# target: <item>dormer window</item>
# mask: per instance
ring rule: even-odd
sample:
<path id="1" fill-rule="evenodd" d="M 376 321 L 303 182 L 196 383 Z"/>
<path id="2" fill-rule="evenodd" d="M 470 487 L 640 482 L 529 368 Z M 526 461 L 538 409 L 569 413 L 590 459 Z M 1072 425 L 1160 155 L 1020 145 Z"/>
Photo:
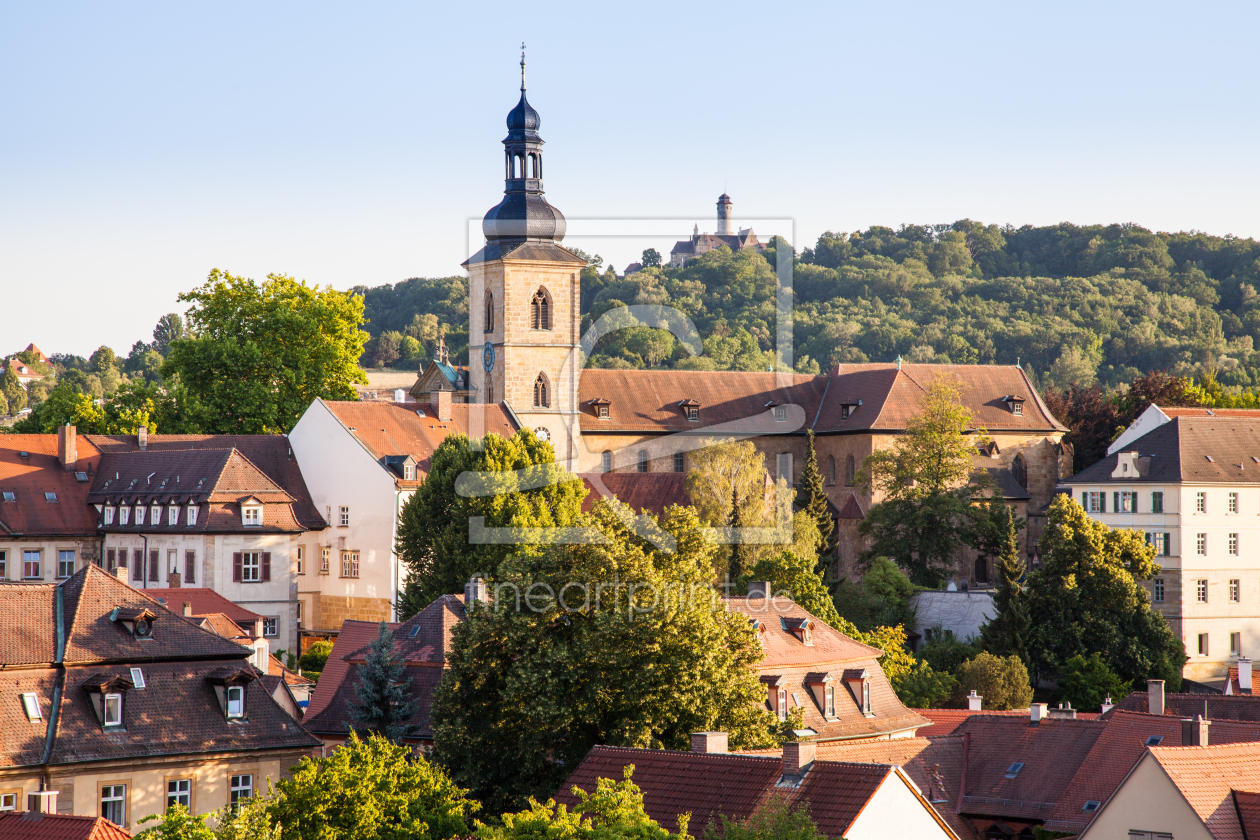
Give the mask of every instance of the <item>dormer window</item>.
<path id="1" fill-rule="evenodd" d="M 258 527 L 262 525 L 263 513 L 263 507 L 261 502 L 255 498 L 252 497 L 241 503 L 242 519 L 243 525 L 247 527 Z"/>
<path id="2" fill-rule="evenodd" d="M 701 405 L 696 399 L 688 399 L 683 401 L 679 404 L 682 409 L 687 420 L 694 422 L 700 420 L 699 410 Z"/>
<path id="3" fill-rule="evenodd" d="M 105 673 L 96 673 L 89 677 L 82 685 L 83 690 L 88 694 L 91 706 L 101 726 L 107 728 L 125 726 L 125 693 L 133 687 L 133 683 L 120 675 Z"/>
<path id="4" fill-rule="evenodd" d="M 115 507 L 108 505 L 103 508 L 104 525 L 112 525 L 114 520 Z"/>
<path id="5" fill-rule="evenodd" d="M 1006 395 L 1003 399 L 1013 414 L 1022 416 L 1024 412 L 1023 409 L 1025 398 L 1019 395 Z"/>
<path id="6" fill-rule="evenodd" d="M 813 621 L 809 619 L 780 617 L 782 628 L 790 633 L 807 646 L 812 646 L 812 632 L 814 625 Z"/>
<path id="7" fill-rule="evenodd" d="M 415 480 L 415 466 L 410 464 L 404 464 L 403 471 L 403 479 L 409 481 Z"/>
<path id="8" fill-rule="evenodd" d="M 605 405 L 598 406 L 598 415 L 599 419 L 609 419 L 609 406 Z"/>
<path id="9" fill-rule="evenodd" d="M 104 694 L 104 720 L 103 725 L 107 727 L 112 726 L 122 726 L 122 694 L 118 693 Z"/>
<path id="10" fill-rule="evenodd" d="M 125 526 L 129 524 L 129 520 L 131 507 L 119 506 L 119 525 Z"/>
<path id="11" fill-rule="evenodd" d="M 153 628 L 153 623 L 157 616 L 155 612 L 147 608 L 120 608 L 116 607 L 110 617 L 112 621 L 120 622 L 137 640 L 147 640 L 152 638 Z M 138 550 L 137 552 L 137 563 L 143 563 Z"/>
<path id="12" fill-rule="evenodd" d="M 246 720 L 246 693 L 249 683 L 253 681 L 256 675 L 253 670 L 246 670 L 246 666 L 239 668 L 226 667 L 217 669 L 206 676 L 206 680 L 212 684 L 222 712 L 228 720 Z"/>
<path id="13" fill-rule="evenodd" d="M 874 717 L 871 704 L 870 675 L 866 668 L 859 669 L 848 669 L 843 672 L 843 679 L 864 715 L 868 717 Z"/>
<path id="14" fill-rule="evenodd" d="M 777 704 L 777 713 L 780 721 L 786 721 L 788 710 L 787 703 L 787 691 L 783 688 L 778 689 Z"/>
<path id="15" fill-rule="evenodd" d="M 139 526 L 143 525 L 145 520 L 145 507 L 141 505 L 135 505 L 135 524 Z"/>
<path id="16" fill-rule="evenodd" d="M 161 524 L 161 506 L 157 504 L 153 504 L 150 511 L 150 521 L 153 526 L 157 526 Z"/>
<path id="17" fill-rule="evenodd" d="M 227 688 L 227 718 L 240 718 L 244 716 L 244 687 L 238 686 L 231 686 Z"/>
<path id="18" fill-rule="evenodd" d="M 699 421 L 699 409 L 695 407 L 690 407 L 687 412 L 687 419 L 690 421 Z"/>
<path id="19" fill-rule="evenodd" d="M 774 406 L 774 418 L 776 422 L 782 422 L 786 421 L 786 406 Z"/>
<path id="20" fill-rule="evenodd" d="M 194 504 L 189 504 L 187 507 L 186 525 L 190 527 L 197 525 L 198 507 Z"/>
<path id="21" fill-rule="evenodd" d="M 168 526 L 174 526 L 178 524 L 179 515 L 179 508 L 177 504 L 170 504 L 168 507 Z"/>
<path id="22" fill-rule="evenodd" d="M 601 420 L 607 420 L 610 416 L 610 407 L 611 401 L 604 398 L 595 398 L 589 402 L 593 406 L 596 417 Z"/>
<path id="23" fill-rule="evenodd" d="M 825 686 L 825 717 L 832 718 L 836 717 L 835 709 L 834 686 L 830 684 Z"/>

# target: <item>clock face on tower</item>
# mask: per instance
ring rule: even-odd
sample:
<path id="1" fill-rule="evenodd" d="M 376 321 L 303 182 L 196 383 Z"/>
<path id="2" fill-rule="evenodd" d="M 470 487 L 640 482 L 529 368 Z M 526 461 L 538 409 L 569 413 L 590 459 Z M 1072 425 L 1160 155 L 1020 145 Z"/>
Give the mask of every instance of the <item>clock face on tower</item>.
<path id="1" fill-rule="evenodd" d="M 483 350 L 483 368 L 488 373 L 494 369 L 495 359 L 495 351 L 492 344 L 485 344 Z"/>

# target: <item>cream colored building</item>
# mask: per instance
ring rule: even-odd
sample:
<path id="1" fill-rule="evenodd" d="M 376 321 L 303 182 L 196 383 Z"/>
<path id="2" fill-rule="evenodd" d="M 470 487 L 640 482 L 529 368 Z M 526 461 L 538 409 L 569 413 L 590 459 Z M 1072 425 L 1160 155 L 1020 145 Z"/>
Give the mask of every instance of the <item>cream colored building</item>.
<path id="1" fill-rule="evenodd" d="M 1244 417 L 1180 416 L 1163 423 L 1098 463 L 1063 481 L 1061 485 L 1093 517 L 1111 527 L 1140 531 L 1155 548 L 1161 571 L 1146 585 L 1153 604 L 1184 643 L 1189 660 L 1183 675 L 1196 680 L 1222 680 L 1240 656 L 1255 657 L 1260 648 L 1260 428 Z"/>

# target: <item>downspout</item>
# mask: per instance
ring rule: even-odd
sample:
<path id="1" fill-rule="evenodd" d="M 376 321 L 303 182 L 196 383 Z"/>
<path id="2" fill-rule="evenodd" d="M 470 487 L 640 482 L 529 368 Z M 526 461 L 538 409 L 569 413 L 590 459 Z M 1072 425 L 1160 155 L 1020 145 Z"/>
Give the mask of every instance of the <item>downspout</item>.
<path id="1" fill-rule="evenodd" d="M 147 589 L 150 564 L 148 546 L 148 534 L 143 535 L 144 545 L 142 563 L 140 570 L 142 575 L 143 588 Z"/>

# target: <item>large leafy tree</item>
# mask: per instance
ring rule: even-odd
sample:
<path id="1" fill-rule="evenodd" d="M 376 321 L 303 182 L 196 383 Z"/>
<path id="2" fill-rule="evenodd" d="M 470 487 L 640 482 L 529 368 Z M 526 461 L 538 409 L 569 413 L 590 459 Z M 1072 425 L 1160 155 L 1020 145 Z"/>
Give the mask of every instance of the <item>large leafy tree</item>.
<path id="1" fill-rule="evenodd" d="M 447 437 L 434 452 L 425 482 L 406 502 L 400 514 L 397 542 L 399 556 L 408 573 L 400 604 L 400 615 L 406 619 L 441 595 L 462 592 L 465 582 L 476 573 L 493 580 L 503 559 L 520 548 L 511 542 L 474 542 L 474 519 L 486 528 L 546 529 L 575 526 L 587 491 L 582 481 L 556 464 L 552 444 L 537 438 L 531 430 L 520 430 L 510 440 L 490 433 L 476 449 L 468 438 L 459 434 Z"/>
<path id="2" fill-rule="evenodd" d="M 0 378 L 0 389 L 6 399 L 8 413 L 15 414 L 25 408 L 27 403 L 27 395 L 19 380 L 14 366 L 10 363 L 6 367 L 3 374 Z"/>
<path id="3" fill-rule="evenodd" d="M 412 750 L 375 735 L 363 741 L 352 731 L 347 742 L 324 759 L 304 758 L 289 777 L 278 782 L 276 797 L 268 804 L 268 814 L 283 827 L 283 840 L 439 840 L 468 836 L 469 822 L 480 806 L 455 785 L 441 768 L 414 754 Z"/>
<path id="4" fill-rule="evenodd" d="M 1183 643 L 1175 636 L 1162 616 L 1151 608 L 1149 598 L 1141 583 L 1157 571 L 1153 546 L 1146 545 L 1140 532 L 1124 529 L 1112 529 L 1088 516 L 1079 504 L 1066 495 L 1057 495 L 1050 506 L 1046 532 L 1039 542 L 1044 566 L 1029 576 L 1027 596 L 1031 627 L 1028 649 L 1034 673 L 1043 678 L 1057 678 L 1073 656 L 1100 653 L 1108 667 L 1123 680 L 1139 682 L 1149 679 L 1164 679 L 1172 691 L 1179 687 L 1186 657 Z"/>
<path id="5" fill-rule="evenodd" d="M 961 402 L 961 383 L 940 375 L 931 381 L 921 398 L 918 411 L 907 422 L 905 432 L 898 435 L 892 447 L 880 449 L 867 458 L 857 477 L 857 484 L 882 497 L 859 526 L 860 533 L 870 538 L 870 547 L 861 557 L 868 563 L 876 556 L 888 556 L 907 571 L 915 584 L 935 586 L 949 570 L 968 533 L 972 492 L 973 458 L 977 444 L 987 439 L 983 430 L 975 430 L 969 412 Z"/>
<path id="6" fill-rule="evenodd" d="M 722 609 L 711 589 L 713 548 L 693 510 L 674 506 L 666 510 L 657 539 L 650 541 L 628 531 L 610 504 L 600 502 L 590 516 L 598 541 L 515 553 L 501 562 L 491 605 L 477 604 L 454 630 L 447 669 L 434 699 L 435 758 L 492 813 L 523 807 L 528 796 L 549 797 L 595 744 L 687 749 L 691 731 L 727 730 L 735 747 L 768 743 L 776 721 L 764 708 L 764 691 L 752 667 L 761 659 L 761 647 L 746 617 Z M 676 542 L 673 552 L 656 546 L 666 534 Z"/>
<path id="7" fill-rule="evenodd" d="M 377 638 L 370 644 L 365 663 L 357 671 L 357 681 L 355 685 L 355 699 L 350 704 L 351 715 L 356 728 L 380 735 L 395 743 L 401 743 L 409 733 L 409 721 L 416 709 L 416 700 L 408 691 L 409 683 L 406 666 L 393 656 L 394 638 L 386 622 L 382 621 L 379 625 Z"/>
<path id="8" fill-rule="evenodd" d="M 369 334 L 360 329 L 363 319 L 363 300 L 358 295 L 312 286 L 284 275 L 272 274 L 262 284 L 215 269 L 204 285 L 180 295 L 180 300 L 193 304 L 187 312 L 188 337 L 171 339 L 169 353 L 161 372 L 164 377 L 178 376 L 203 408 L 205 432 L 235 434 L 288 432 L 314 399 L 357 400 L 353 384 L 367 382 L 357 363 Z"/>
<path id="9" fill-rule="evenodd" d="M 983 698 L 984 708 L 994 710 L 1007 710 L 1027 707 L 1034 697 L 1026 666 L 1017 656 L 999 657 L 984 651 L 958 667 L 956 673 L 955 703 L 963 706 L 970 692 L 974 691 Z"/>

